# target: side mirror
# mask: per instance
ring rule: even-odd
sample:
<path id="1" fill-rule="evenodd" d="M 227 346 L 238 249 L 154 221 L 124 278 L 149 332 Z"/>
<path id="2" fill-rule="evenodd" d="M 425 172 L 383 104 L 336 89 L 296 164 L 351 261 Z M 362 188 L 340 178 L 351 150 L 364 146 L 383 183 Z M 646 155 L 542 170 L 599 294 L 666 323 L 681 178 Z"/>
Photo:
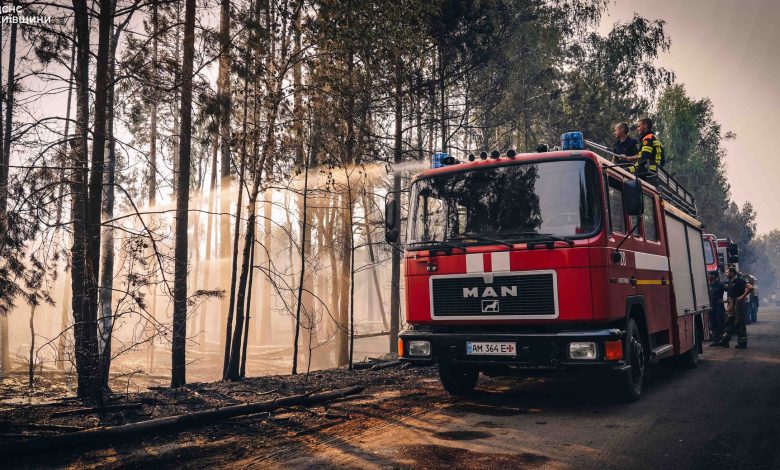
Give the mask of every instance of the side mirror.
<path id="1" fill-rule="evenodd" d="M 398 208 L 398 203 L 396 199 L 391 199 L 387 201 L 385 208 L 385 240 L 389 243 L 394 243 L 398 241 L 400 232 L 398 226 L 398 222 L 396 219 Z"/>
<path id="2" fill-rule="evenodd" d="M 641 180 L 635 179 L 624 182 L 623 188 L 623 204 L 628 215 L 633 216 L 637 216 L 643 214 L 644 210 L 642 185 L 641 184 Z"/>

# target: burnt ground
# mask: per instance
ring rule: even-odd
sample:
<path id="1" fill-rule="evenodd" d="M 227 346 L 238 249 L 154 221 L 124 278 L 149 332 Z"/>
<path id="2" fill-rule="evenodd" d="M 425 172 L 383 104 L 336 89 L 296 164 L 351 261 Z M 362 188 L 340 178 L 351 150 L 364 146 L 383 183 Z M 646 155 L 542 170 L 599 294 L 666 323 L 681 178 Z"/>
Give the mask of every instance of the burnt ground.
<path id="1" fill-rule="evenodd" d="M 160 389 L 117 397 L 111 404 L 138 403 L 140 408 L 107 414 L 104 424 L 119 424 L 311 391 L 366 385 L 364 394 L 310 409 L 294 408 L 237 418 L 205 427 L 121 442 L 103 448 L 51 451 L 5 459 L 3 467 L 135 468 L 139 467 L 352 468 L 611 468 L 780 469 L 780 309 L 763 308 L 757 324 L 749 325 L 750 349 L 744 350 L 708 348 L 697 370 L 656 368 L 641 401 L 631 404 L 614 403 L 602 385 L 580 378 L 480 379 L 476 395 L 462 399 L 448 397 L 440 389 L 434 368 L 417 368 L 364 371 L 327 370 L 306 375 L 257 377 L 238 383 L 192 384 L 178 391 Z M 86 406 L 71 399 L 35 405 L 0 404 L 0 439 L 6 441 L 23 435 L 59 433 L 64 429 L 30 429 L 29 423 L 82 427 L 101 424 L 95 413 L 51 417 L 55 413 Z"/>

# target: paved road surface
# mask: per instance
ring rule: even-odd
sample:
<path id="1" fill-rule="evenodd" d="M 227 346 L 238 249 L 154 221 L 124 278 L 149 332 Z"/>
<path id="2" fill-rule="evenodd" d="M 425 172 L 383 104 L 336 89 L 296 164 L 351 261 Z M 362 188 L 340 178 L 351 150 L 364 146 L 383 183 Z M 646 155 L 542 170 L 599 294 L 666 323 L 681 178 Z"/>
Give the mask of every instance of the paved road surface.
<path id="1" fill-rule="evenodd" d="M 647 387 L 642 400 L 632 404 L 613 404 L 601 397 L 603 391 L 578 381 L 533 380 L 524 382 L 481 379 L 480 394 L 468 400 L 455 400 L 440 396 L 435 383 L 423 383 L 426 396 L 407 393 L 401 403 L 384 410 L 381 401 L 394 402 L 399 393 L 391 391 L 374 399 L 375 413 L 366 415 L 360 429 L 337 427 L 313 433 L 305 443 L 241 461 L 238 465 L 254 464 L 293 468 L 327 467 L 388 468 L 607 468 L 780 469 L 780 309 L 762 309 L 758 323 L 749 326 L 749 350 L 707 348 L 697 370 L 658 369 Z M 392 408 L 408 406 L 410 417 Z"/>

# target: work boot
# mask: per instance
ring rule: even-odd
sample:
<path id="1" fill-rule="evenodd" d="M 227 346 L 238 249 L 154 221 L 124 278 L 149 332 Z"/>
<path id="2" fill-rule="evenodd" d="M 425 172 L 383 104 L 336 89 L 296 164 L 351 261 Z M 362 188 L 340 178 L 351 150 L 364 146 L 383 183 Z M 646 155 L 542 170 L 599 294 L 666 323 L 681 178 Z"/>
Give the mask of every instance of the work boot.
<path id="1" fill-rule="evenodd" d="M 710 344 L 710 347 L 720 347 L 729 348 L 729 340 L 720 339 L 720 340 L 714 342 Z"/>
<path id="2" fill-rule="evenodd" d="M 747 349 L 747 343 L 740 343 L 735 346 L 735 349 Z"/>

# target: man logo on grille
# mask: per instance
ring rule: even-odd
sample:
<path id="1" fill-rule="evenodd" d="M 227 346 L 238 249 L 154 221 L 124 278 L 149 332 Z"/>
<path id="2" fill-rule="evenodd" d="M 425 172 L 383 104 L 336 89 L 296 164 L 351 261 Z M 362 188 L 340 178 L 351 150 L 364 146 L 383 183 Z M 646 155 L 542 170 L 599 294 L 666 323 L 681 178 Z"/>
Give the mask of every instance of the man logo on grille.
<path id="1" fill-rule="evenodd" d="M 481 307 L 482 313 L 499 313 L 499 300 L 481 300 L 482 309 Z"/>

